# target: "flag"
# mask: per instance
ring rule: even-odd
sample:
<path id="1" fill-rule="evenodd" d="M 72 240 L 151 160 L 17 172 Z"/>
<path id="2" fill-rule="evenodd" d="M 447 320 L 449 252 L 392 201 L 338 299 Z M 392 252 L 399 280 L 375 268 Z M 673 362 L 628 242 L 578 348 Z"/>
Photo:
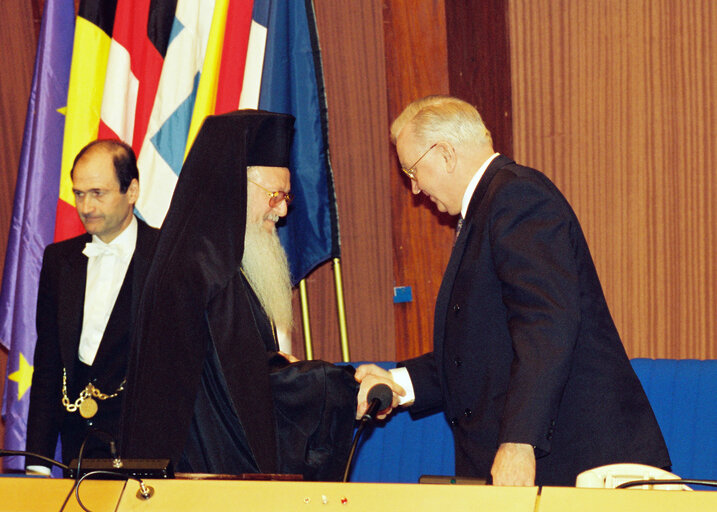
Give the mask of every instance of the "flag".
<path id="1" fill-rule="evenodd" d="M 293 203 L 285 224 L 277 229 L 288 257 L 294 285 L 317 266 L 330 259 L 340 257 L 340 244 L 333 178 L 328 151 L 328 122 L 321 61 L 312 0 L 286 2 L 255 0 L 250 18 L 247 2 L 231 2 L 227 8 L 224 1 L 218 2 L 200 82 L 187 149 L 206 115 L 223 113 L 238 108 L 256 108 L 295 115 L 296 120 L 294 141 L 291 158 Z M 223 48 L 217 41 L 222 36 L 224 40 Z M 243 68 L 243 77 L 239 78 L 239 72 Z"/>
<path id="2" fill-rule="evenodd" d="M 62 162 L 55 228 L 55 240 L 60 241 L 83 233 L 84 229 L 76 213 L 70 173 L 75 156 L 87 143 L 97 138 L 108 57 L 117 0 L 82 0 L 79 7 L 74 38 L 63 143 Z"/>
<path id="3" fill-rule="evenodd" d="M 140 171 L 140 196 L 136 206 L 139 213 L 150 225 L 160 226 L 168 208 L 177 178 L 183 163 L 200 75 L 208 42 L 215 2 L 211 0 L 178 0 L 170 37 L 155 98 L 144 138 L 138 158 L 138 167 Z"/>
<path id="4" fill-rule="evenodd" d="M 328 123 L 321 62 L 312 1 L 279 2 L 267 0 L 223 0 L 211 1 L 179 0 L 158 83 L 150 81 L 144 98 L 150 98 L 156 90 L 150 115 L 140 120 L 138 112 L 133 120 L 133 103 L 139 100 L 145 80 L 139 78 L 131 45 L 121 41 L 138 39 L 120 34 L 120 26 L 129 31 L 144 26 L 147 9 L 151 18 L 162 2 L 154 0 L 118 0 L 116 28 L 109 60 L 100 134 L 115 135 L 132 144 L 138 155 L 141 190 L 136 212 L 153 226 L 160 226 L 169 205 L 179 172 L 193 139 L 206 116 L 239 108 L 257 108 L 294 115 L 297 119 L 292 159 L 292 191 L 296 197 L 285 225 L 279 227 L 279 235 L 286 250 L 295 284 L 321 263 L 340 256 L 338 217 L 328 150 Z M 155 63 L 150 74 L 157 76 Z"/>
<path id="5" fill-rule="evenodd" d="M 324 91 L 323 74 L 312 0 L 273 3 L 269 0 L 255 0 L 255 22 L 268 27 L 259 101 L 259 109 L 291 114 L 296 118 L 294 139 L 291 158 L 293 202 L 286 223 L 277 230 L 288 257 L 294 284 L 301 280 L 316 267 L 327 260 L 340 257 L 340 242 L 333 176 L 329 159 L 327 106 Z M 257 19 L 257 15 L 268 14 L 265 20 Z"/>
<path id="6" fill-rule="evenodd" d="M 184 157 L 188 154 L 192 144 L 206 116 L 214 113 L 220 66 L 224 39 L 226 28 L 229 0 L 216 0 L 215 6 L 211 23 L 208 41 L 196 95 Z"/>
<path id="7" fill-rule="evenodd" d="M 136 154 L 140 152 L 158 85 L 174 18 L 177 0 L 118 0 L 106 73 L 98 138 L 118 138 L 132 146 Z"/>
<path id="8" fill-rule="evenodd" d="M 278 229 L 296 282 L 326 260 L 339 256 L 338 222 L 328 149 L 326 101 L 312 1 L 232 0 L 82 0 L 76 21 L 72 11 L 73 0 L 47 0 L 28 115 L 0 306 L 0 341 L 10 349 L 9 378 L 2 409 L 6 417 L 6 447 L 24 448 L 28 394 L 34 349 L 36 296 L 43 248 L 53 240 L 63 240 L 83 231 L 74 207 L 70 170 L 78 150 L 97 137 L 117 137 L 132 145 L 138 156 L 141 191 L 135 212 L 153 226 L 162 225 L 185 155 L 204 117 L 240 108 L 258 108 L 295 115 L 296 131 L 292 154 L 292 191 L 296 196 L 285 224 Z M 55 109 L 66 106 L 65 119 Z"/>
<path id="9" fill-rule="evenodd" d="M 5 386 L 2 414 L 5 422 L 4 448 L 24 451 L 26 423 L 36 333 L 35 318 L 38 284 L 44 247 L 52 242 L 59 185 L 63 135 L 65 121 L 63 113 L 66 105 L 75 20 L 73 0 L 47 0 L 44 9 L 30 98 L 28 106 L 15 194 L 13 213 L 0 295 L 0 342 L 8 351 L 8 380 Z M 24 464 L 22 458 L 4 458 L 6 469 L 22 469 Z"/>
<path id="10" fill-rule="evenodd" d="M 216 98 L 215 113 L 220 114 L 235 110 L 239 107 L 242 90 L 252 22 L 253 1 L 231 1 L 227 13 L 227 20 L 221 56 Z M 262 41 L 261 45 L 262 49 L 264 45 Z M 254 102 L 258 105 L 258 101 Z"/>

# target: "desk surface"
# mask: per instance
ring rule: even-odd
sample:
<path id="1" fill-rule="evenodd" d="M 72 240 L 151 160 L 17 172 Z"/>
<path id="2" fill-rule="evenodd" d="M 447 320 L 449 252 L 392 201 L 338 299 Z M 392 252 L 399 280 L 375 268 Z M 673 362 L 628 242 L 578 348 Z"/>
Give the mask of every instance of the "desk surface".
<path id="1" fill-rule="evenodd" d="M 130 480 L 127 484 L 123 481 L 113 480 L 92 480 L 86 479 L 80 485 L 78 494 L 84 506 L 93 512 L 114 512 L 126 486 L 133 480 Z M 61 512 L 84 512 L 77 501 L 74 489 Z"/>
<path id="2" fill-rule="evenodd" d="M 424 484 L 381 484 L 306 482 L 219 481 L 147 480 L 147 484 L 154 488 L 154 495 L 149 501 L 142 501 L 135 496 L 136 487 L 129 482 L 119 504 L 118 512 L 154 510 L 249 510 L 257 512 L 266 512 L 294 510 L 309 511 L 367 511 L 416 512 L 422 510 L 454 512 L 484 510 L 499 510 L 509 512 L 533 512 L 538 488 L 504 488 L 481 486 Z"/>
<path id="3" fill-rule="evenodd" d="M 64 504 L 74 485 L 72 480 L 51 479 L 39 477 L 30 478 L 24 477 L 1 477 L 0 482 L 0 509 L 4 512 L 14 511 L 23 512 L 36 512 L 60 511 Z"/>
<path id="4" fill-rule="evenodd" d="M 32 478 L 24 477 L 1 477 L 0 482 L 0 512 L 83 512 L 74 494 L 75 480 L 36 477 Z M 94 512 L 112 512 L 116 510 L 117 505 L 125 487 L 125 481 L 110 481 L 86 480 L 81 484 L 79 494 L 84 506 Z"/>
<path id="5" fill-rule="evenodd" d="M 543 487 L 539 496 L 536 510 L 540 512 L 572 512 L 578 510 L 582 512 L 674 512 L 681 511 L 688 512 L 708 510 L 717 510 L 717 492 L 711 491 L 674 491 L 630 489 L 600 489 L 548 487 Z"/>
<path id="6" fill-rule="evenodd" d="M 263 512 L 294 510 L 311 511 L 363 511 L 418 512 L 423 511 L 458 512 L 471 510 L 518 512 L 565 512 L 579 510 L 583 512 L 659 512 L 717 510 L 717 491 L 684 491 L 589 489 L 543 487 L 539 496 L 537 488 L 497 487 L 478 485 L 339 483 L 317 482 L 202 480 L 144 480 L 153 490 L 153 496 L 148 500 L 137 498 L 138 482 L 87 480 L 80 485 L 80 496 L 85 506 L 94 512 L 170 511 L 175 512 L 202 510 L 248 510 Z M 74 495 L 74 481 L 57 479 L 0 477 L 0 512 L 81 511 Z"/>

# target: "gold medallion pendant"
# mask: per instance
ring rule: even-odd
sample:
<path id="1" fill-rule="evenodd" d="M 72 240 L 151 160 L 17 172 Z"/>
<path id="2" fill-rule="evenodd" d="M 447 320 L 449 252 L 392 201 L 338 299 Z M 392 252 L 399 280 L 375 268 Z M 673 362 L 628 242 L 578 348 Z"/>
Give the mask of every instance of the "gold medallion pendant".
<path id="1" fill-rule="evenodd" d="M 98 409 L 98 404 L 93 398 L 89 397 L 82 401 L 82 402 L 79 406 L 79 412 L 82 417 L 87 419 L 91 418 L 96 414 Z"/>

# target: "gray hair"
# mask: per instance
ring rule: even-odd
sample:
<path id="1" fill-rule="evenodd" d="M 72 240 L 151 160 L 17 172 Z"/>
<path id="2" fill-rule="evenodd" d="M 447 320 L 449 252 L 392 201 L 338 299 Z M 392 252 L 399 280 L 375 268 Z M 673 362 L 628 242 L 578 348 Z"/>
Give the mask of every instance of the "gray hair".
<path id="1" fill-rule="evenodd" d="M 455 146 L 492 144 L 491 136 L 476 108 L 464 101 L 454 97 L 437 95 L 433 95 L 416 100 L 409 104 L 391 125 L 391 139 L 394 144 L 402 130 L 410 124 L 417 140 L 424 143 L 434 143 L 440 140 L 448 141 Z"/>

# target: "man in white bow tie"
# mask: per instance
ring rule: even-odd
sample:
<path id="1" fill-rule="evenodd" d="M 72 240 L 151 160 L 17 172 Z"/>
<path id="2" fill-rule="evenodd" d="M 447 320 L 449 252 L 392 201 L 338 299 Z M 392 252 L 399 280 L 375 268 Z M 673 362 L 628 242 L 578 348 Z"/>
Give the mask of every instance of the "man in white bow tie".
<path id="1" fill-rule="evenodd" d="M 98 140 L 87 145 L 76 156 L 71 173 L 77 213 L 87 233 L 72 239 L 52 244 L 45 249 L 38 293 L 37 322 L 38 338 L 35 351 L 26 447 L 27 451 L 53 458 L 59 434 L 62 444 L 62 460 L 66 463 L 77 457 L 84 441 L 83 458 L 109 457 L 109 447 L 106 436 L 87 434 L 96 428 L 115 437 L 119 419 L 130 344 L 130 331 L 145 277 L 159 232 L 135 217 L 133 210 L 139 195 L 139 178 L 135 155 L 131 147 L 117 140 Z M 49 474 L 49 468 L 39 459 L 27 458 L 28 471 Z"/>

